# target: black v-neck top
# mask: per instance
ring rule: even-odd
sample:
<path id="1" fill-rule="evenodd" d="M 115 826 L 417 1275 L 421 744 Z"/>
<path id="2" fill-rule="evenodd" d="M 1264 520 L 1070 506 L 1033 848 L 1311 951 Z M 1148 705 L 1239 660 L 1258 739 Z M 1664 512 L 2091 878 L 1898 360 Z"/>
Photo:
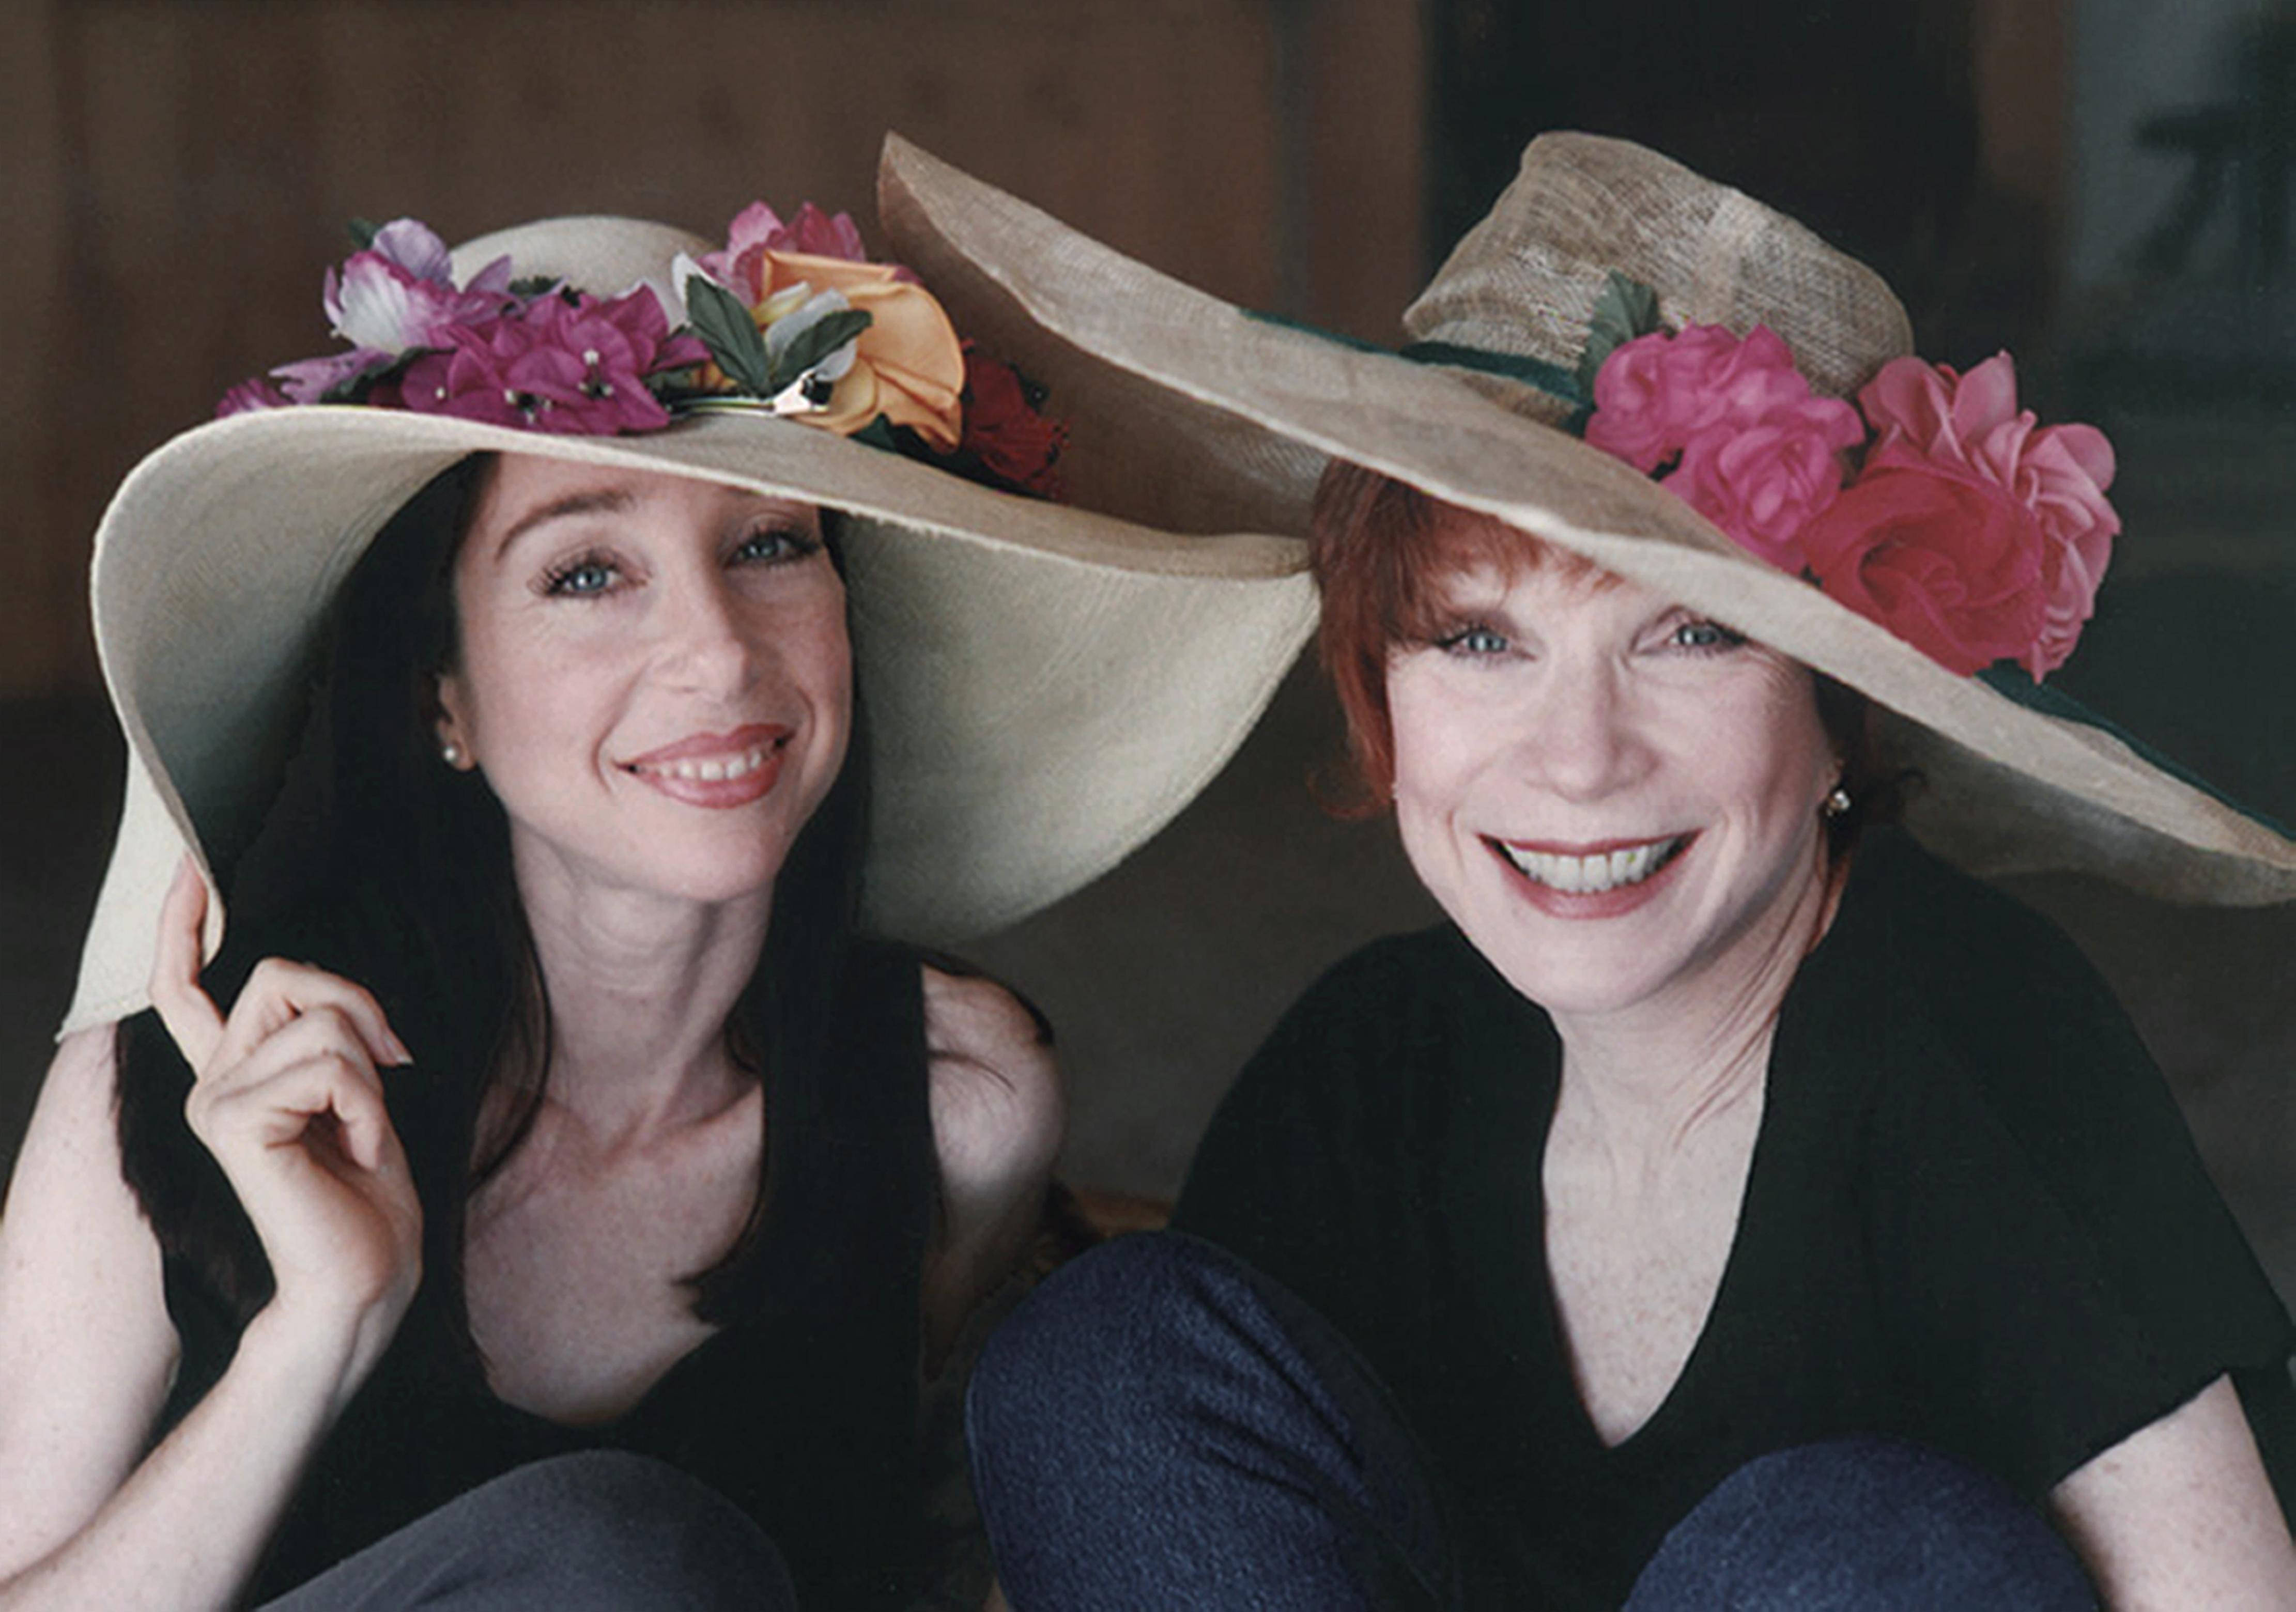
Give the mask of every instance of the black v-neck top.
<path id="1" fill-rule="evenodd" d="M 2059 1478 L 2231 1371 L 2284 1490 L 2296 1414 L 2287 1373 L 2290 1322 L 2198 1161 L 2174 1101 L 2103 983 L 2059 932 L 2005 896 L 1938 864 L 1900 834 L 1879 834 L 1859 853 L 1832 929 L 1800 970 L 1782 1008 L 1736 1236 L 1707 1321 L 1675 1385 L 1647 1421 L 1615 1447 L 1602 1443 L 1570 1374 L 1545 1261 L 1541 1159 L 1558 1090 L 1560 1048 L 1553 1026 L 1448 926 L 1375 944 L 1337 966 L 1290 1011 L 1236 1083 L 1197 1156 L 1174 1223 L 1235 1250 L 1318 1308 L 1383 1375 L 1427 1449 L 1451 1514 L 1474 1608 L 1615 1608 L 1668 1529 L 1734 1468 L 1767 1451 L 1861 1432 L 1911 1439 L 1972 1461 L 2037 1502 Z"/>
<path id="2" fill-rule="evenodd" d="M 733 1319 L 678 1361 L 626 1414 L 599 1424 L 563 1426 L 498 1400 L 433 1281 L 427 1281 L 373 1374 L 320 1447 L 250 1591 L 252 1602 L 278 1594 L 489 1478 L 538 1458 L 595 1448 L 630 1451 L 662 1459 L 709 1484 L 752 1516 L 782 1550 L 807 1608 L 868 1608 L 904 1605 L 926 1573 L 918 1395 L 921 1264 L 938 1189 L 931 1127 L 918 955 L 906 947 L 856 943 L 841 984 L 831 1077 L 808 1102 L 783 1102 L 768 1080 L 769 1123 L 783 1133 L 777 1154 L 804 1160 L 769 1200 L 767 1217 L 742 1271 L 751 1286 Z M 222 1374 L 237 1343 L 236 1322 L 186 1260 L 165 1261 L 167 1300 L 184 1352 L 161 1429 L 173 1426 Z M 170 1147 L 201 1147 L 180 1124 Z"/>

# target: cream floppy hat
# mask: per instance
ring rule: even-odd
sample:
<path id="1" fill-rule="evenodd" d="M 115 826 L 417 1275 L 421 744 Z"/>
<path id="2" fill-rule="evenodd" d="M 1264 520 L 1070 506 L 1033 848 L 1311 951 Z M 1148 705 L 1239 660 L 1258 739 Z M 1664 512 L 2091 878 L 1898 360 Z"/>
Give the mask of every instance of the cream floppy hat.
<path id="1" fill-rule="evenodd" d="M 1341 341 L 1252 315 L 1140 265 L 895 138 L 880 169 L 880 216 L 891 238 L 983 338 L 1053 385 L 1119 396 L 1136 466 L 1192 465 L 1198 507 L 1264 530 L 1300 531 L 1323 465 L 1341 457 L 1549 540 L 1758 638 L 1866 694 L 1881 707 L 1887 755 L 1926 779 L 1908 810 L 1908 825 L 1937 851 L 1980 873 L 2085 869 L 2167 899 L 2256 905 L 2296 898 L 2296 840 L 2235 807 L 2048 691 L 1956 672 L 1796 576 L 1753 556 L 1667 487 L 1562 428 L 1573 405 L 1554 397 L 1544 378 L 1569 379 L 1614 274 L 1653 288 L 1664 323 L 1774 330 L 1821 397 L 1850 394 L 1912 346 L 1906 315 L 1880 278 L 1784 216 L 1637 145 L 1562 133 L 1533 142 L 1517 178 L 1405 317 L 1431 362 Z"/>
<path id="2" fill-rule="evenodd" d="M 870 702 L 873 802 L 863 920 L 879 931 L 931 943 L 961 940 L 1012 922 L 1097 877 L 1164 824 L 1217 773 L 1249 731 L 1313 625 L 1314 601 L 1299 540 L 1242 531 L 1189 536 L 1160 525 L 1152 498 L 1128 505 L 1129 520 L 994 490 L 903 454 L 760 413 L 700 415 L 641 436 L 553 435 L 449 415 L 322 403 L 234 414 L 186 430 L 140 462 L 117 491 L 96 531 L 91 584 L 94 629 L 105 681 L 129 748 L 125 806 L 63 1031 L 113 1019 L 144 1006 L 160 901 L 186 847 L 206 871 L 213 846 L 243 844 L 269 806 L 266 781 L 298 732 L 302 692 L 328 601 L 377 531 L 428 480 L 469 454 L 489 450 L 660 471 L 796 497 L 841 511 L 857 676 Z M 610 291 L 667 275 L 680 253 L 699 258 L 711 244 L 679 231 L 630 220 L 578 217 L 536 223 L 472 242 L 455 258 L 457 280 L 506 255 L 518 273 Z M 1055 395 L 1049 405 L 1106 441 L 1095 398 Z M 210 949 L 220 935 L 221 901 L 211 902 Z"/>

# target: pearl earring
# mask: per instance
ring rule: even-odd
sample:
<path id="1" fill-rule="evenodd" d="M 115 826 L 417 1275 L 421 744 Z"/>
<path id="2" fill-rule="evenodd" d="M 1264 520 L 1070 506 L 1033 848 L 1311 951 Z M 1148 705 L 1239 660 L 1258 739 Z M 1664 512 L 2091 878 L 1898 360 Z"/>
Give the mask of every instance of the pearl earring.
<path id="1" fill-rule="evenodd" d="M 448 767 L 459 770 L 463 764 L 463 753 L 458 744 L 449 741 L 443 745 L 440 751 L 441 759 Z"/>
<path id="2" fill-rule="evenodd" d="M 1838 783 L 1827 794 L 1821 805 L 1821 815 L 1828 821 L 1838 820 L 1849 813 L 1854 799 L 1845 786 Z"/>

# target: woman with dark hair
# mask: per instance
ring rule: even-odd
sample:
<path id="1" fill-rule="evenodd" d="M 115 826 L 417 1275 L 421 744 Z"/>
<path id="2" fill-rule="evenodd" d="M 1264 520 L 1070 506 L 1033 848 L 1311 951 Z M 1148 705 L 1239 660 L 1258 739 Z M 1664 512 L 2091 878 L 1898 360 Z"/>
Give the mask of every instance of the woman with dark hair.
<path id="1" fill-rule="evenodd" d="M 938 238 L 911 256 L 1007 284 L 1043 335 L 1134 374 L 1142 452 L 1195 441 L 1204 500 L 1294 501 L 1323 600 L 1322 641 L 1365 785 L 1448 921 L 1344 959 L 1278 1023 L 1213 1120 L 1166 1234 L 1119 1240 L 1055 1272 L 991 1338 L 969 1399 L 977 1485 L 1004 1583 L 1021 1612 L 1128 1607 L 2141 1608 L 2296 1605 L 2296 1552 L 2275 1486 L 2294 1476 L 2288 1317 L 2210 1183 L 2158 1072 L 2104 986 L 2062 936 L 1964 871 L 2082 867 L 2175 899 L 2259 903 L 2296 897 L 2296 844 L 2162 765 L 2040 683 L 2071 653 L 2118 528 L 2105 438 L 2020 411 L 2005 355 L 1962 374 L 1912 358 L 1903 312 L 1873 273 L 1751 200 L 1624 142 L 1553 134 L 1409 313 L 1404 355 L 1364 350 L 1226 309 L 920 159 L 890 193 Z"/>
<path id="2" fill-rule="evenodd" d="M 1308 625 L 1297 552 L 1269 539 L 1193 541 L 1042 502 L 1058 438 L 912 277 L 863 259 L 850 220 L 750 209 L 722 250 L 663 227 L 594 217 L 529 225 L 449 255 L 420 225 L 390 225 L 328 282 L 328 312 L 352 351 L 280 369 L 137 467 L 97 536 L 96 631 L 131 755 L 127 806 L 70 1015 L 0 1222 L 0 1606 L 899 1605 L 930 1588 L 919 1388 L 1034 1234 L 1061 1126 L 1046 1030 L 1010 993 L 917 947 L 1005 923 L 1095 875 L 1172 813 L 1244 731 Z M 1115 665 L 1194 664 L 1193 683 L 1030 681 L 1075 638 Z M 1109 734 L 1140 745 L 1110 798 Z"/>

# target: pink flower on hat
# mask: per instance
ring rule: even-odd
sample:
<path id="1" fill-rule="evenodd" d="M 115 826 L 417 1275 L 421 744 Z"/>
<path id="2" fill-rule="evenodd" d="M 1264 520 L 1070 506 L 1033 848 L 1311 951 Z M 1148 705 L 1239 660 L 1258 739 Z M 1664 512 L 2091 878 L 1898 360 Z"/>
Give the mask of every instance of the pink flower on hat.
<path id="1" fill-rule="evenodd" d="M 449 250 L 435 233 L 414 219 L 399 218 L 376 231 L 371 245 L 325 274 L 323 302 L 333 331 L 358 348 L 395 356 L 410 349 L 440 345 L 449 327 L 476 323 L 503 312 L 515 302 L 509 290 L 512 266 L 506 256 L 491 262 L 462 288 L 453 282 Z"/>
<path id="2" fill-rule="evenodd" d="M 760 268 L 761 255 L 770 251 L 794 252 L 854 262 L 866 261 L 866 254 L 857 226 L 848 213 L 827 214 L 810 201 L 801 204 L 793 218 L 785 224 L 771 207 L 758 200 L 742 210 L 730 224 L 726 248 L 701 256 L 696 265 L 712 279 L 738 290 L 746 290 L 752 300 L 761 299 L 766 274 Z"/>
<path id="3" fill-rule="evenodd" d="M 2121 522 L 2105 496 L 2115 472 L 2115 454 L 2103 432 L 2082 423 L 2038 428 L 2033 413 L 2018 409 L 2013 362 L 2002 352 L 1964 374 L 1906 356 L 1888 364 L 1860 394 L 1860 404 L 1877 435 L 1866 461 L 1866 476 L 1893 470 L 1961 479 L 1996 489 L 2021 512 L 2037 560 L 2040 618 L 2032 638 L 2012 654 L 2038 680 L 2065 662 L 2094 609 L 2095 597 Z"/>
<path id="4" fill-rule="evenodd" d="M 1814 397 L 1783 340 L 1759 325 L 1742 339 L 1723 327 L 1693 325 L 1676 334 L 1658 331 L 1623 343 L 1603 362 L 1594 384 L 1595 407 L 1586 430 L 1587 442 L 1666 480 L 1669 487 L 1748 550 L 1791 571 L 1804 569 L 1798 535 L 1808 521 L 1833 503 L 1846 473 L 1842 453 L 1862 441 L 1866 433 L 1855 410 L 1837 400 Z"/>
<path id="5" fill-rule="evenodd" d="M 2113 453 L 2102 433 L 2084 424 L 2038 429 L 2033 413 L 2017 408 L 2013 367 L 2004 353 L 1964 375 L 1908 356 L 1890 361 L 1859 394 L 1859 408 L 1810 394 L 1782 340 L 1762 326 L 1741 339 L 1719 326 L 1692 326 L 1675 335 L 1657 331 L 1621 343 L 1601 363 L 1586 440 L 1655 476 L 1751 553 L 1815 581 L 1829 594 L 1962 675 L 2013 659 L 2038 681 L 2067 659 L 2087 618 L 2120 521 L 2103 495 L 2114 475 Z M 1871 446 L 1845 487 L 1845 452 L 1869 438 Z"/>
<path id="6" fill-rule="evenodd" d="M 447 347 L 419 357 L 407 370 L 399 385 L 406 407 L 545 432 L 598 435 L 655 430 L 669 422 L 668 413 L 645 383 L 657 372 L 699 364 L 706 355 L 698 340 L 671 336 L 660 303 L 651 290 L 642 290 L 608 301 L 573 292 L 544 296 L 518 313 L 479 326 L 452 326 L 441 333 Z"/>
<path id="7" fill-rule="evenodd" d="M 458 286 L 447 248 L 430 228 L 410 219 L 354 228 L 359 250 L 325 277 L 323 304 L 344 349 L 280 366 L 232 389 L 218 404 L 218 415 L 318 404 L 406 409 L 563 435 L 652 432 L 687 414 L 733 411 L 765 413 L 866 441 L 1009 489 L 1057 496 L 1053 465 L 1067 432 L 1038 412 L 1038 397 L 1007 372 L 973 371 L 945 310 L 909 270 L 868 260 L 854 220 L 806 202 L 786 221 L 762 202 L 747 207 L 730 225 L 726 247 L 694 259 L 677 253 L 668 272 L 607 299 L 546 275 L 513 281 L 511 259 L 501 257 Z M 981 393 L 982 418 L 967 422 L 967 387 Z"/>
<path id="8" fill-rule="evenodd" d="M 1999 488 L 1981 481 L 1936 472 L 1927 465 L 1913 464 L 1866 473 L 1808 528 L 1801 539 L 1810 569 L 1825 593 L 1919 649 L 1954 673 L 1967 675 L 2001 660 L 2030 657 L 2043 631 L 2046 601 L 2041 553 L 2023 511 Z"/>

